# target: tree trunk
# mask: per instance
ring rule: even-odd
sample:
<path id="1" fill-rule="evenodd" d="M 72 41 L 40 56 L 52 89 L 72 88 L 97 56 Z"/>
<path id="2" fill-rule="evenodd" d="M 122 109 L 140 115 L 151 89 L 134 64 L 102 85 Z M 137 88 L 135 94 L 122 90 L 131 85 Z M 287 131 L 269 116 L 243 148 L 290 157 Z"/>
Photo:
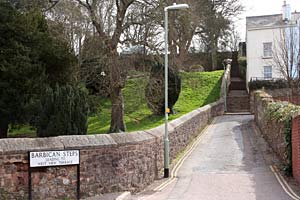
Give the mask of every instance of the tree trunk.
<path id="1" fill-rule="evenodd" d="M 123 117 L 124 115 L 124 109 L 123 98 L 121 90 L 121 88 L 113 88 L 111 94 L 112 107 L 111 118 L 111 123 L 109 132 L 111 133 L 122 132 L 126 131 L 126 129 Z"/>
<path id="2" fill-rule="evenodd" d="M 116 49 L 114 49 L 111 54 L 110 61 L 111 66 L 110 77 L 110 95 L 112 104 L 111 119 L 110 129 L 109 132 L 112 133 L 118 132 L 122 132 L 126 131 L 126 129 L 124 121 L 124 104 L 122 92 L 122 89 L 125 85 L 125 80 L 122 79 L 121 68 L 119 65 L 118 61 L 118 57 Z"/>
<path id="3" fill-rule="evenodd" d="M 216 70 L 217 68 L 217 45 L 215 41 L 211 41 L 211 51 L 212 67 L 212 71 Z"/>
<path id="4" fill-rule="evenodd" d="M 179 48 L 179 55 L 177 57 L 176 61 L 176 65 L 180 67 L 181 68 L 182 68 L 185 60 L 186 60 L 188 53 L 188 48 L 190 47 L 186 48 L 182 43 L 181 46 Z"/>
<path id="5" fill-rule="evenodd" d="M 8 128 L 8 123 L 5 121 L 0 121 L 0 138 L 7 138 Z"/>

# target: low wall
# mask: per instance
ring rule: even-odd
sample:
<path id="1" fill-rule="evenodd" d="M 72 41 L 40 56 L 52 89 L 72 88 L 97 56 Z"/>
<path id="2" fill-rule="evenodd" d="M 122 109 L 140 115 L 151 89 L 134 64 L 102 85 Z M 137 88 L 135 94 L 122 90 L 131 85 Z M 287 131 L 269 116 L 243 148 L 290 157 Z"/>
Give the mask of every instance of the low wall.
<path id="1" fill-rule="evenodd" d="M 251 94 L 253 103 L 252 104 L 252 111 L 254 114 L 256 123 L 260 129 L 261 133 L 262 133 L 269 144 L 274 151 L 279 157 L 282 162 L 286 164 L 288 163 L 287 152 L 287 150 L 285 142 L 283 130 L 284 128 L 284 124 L 282 121 L 281 123 L 274 120 L 269 119 L 266 115 L 266 110 L 267 106 L 269 103 L 274 101 L 273 97 L 269 94 L 265 92 L 261 91 L 256 91 Z"/>
<path id="2" fill-rule="evenodd" d="M 129 134 L 123 133 L 79 136 L 64 136 L 48 138 L 34 138 L 0 139 L 0 199 L 26 199 L 28 194 L 28 151 L 57 150 L 80 149 L 81 196 L 86 197 L 102 193 L 130 190 L 129 191 L 139 191 L 159 177 L 163 168 L 163 145 L 164 125 L 150 130 L 134 132 Z M 224 101 L 222 99 L 217 102 L 203 107 L 193 111 L 169 123 L 170 155 L 172 161 L 199 133 L 209 122 L 213 117 L 224 114 Z M 32 174 L 32 185 L 33 199 L 62 199 L 66 197 L 74 199 L 76 195 L 76 167 L 72 166 L 64 166 L 66 167 L 36 168 Z"/>

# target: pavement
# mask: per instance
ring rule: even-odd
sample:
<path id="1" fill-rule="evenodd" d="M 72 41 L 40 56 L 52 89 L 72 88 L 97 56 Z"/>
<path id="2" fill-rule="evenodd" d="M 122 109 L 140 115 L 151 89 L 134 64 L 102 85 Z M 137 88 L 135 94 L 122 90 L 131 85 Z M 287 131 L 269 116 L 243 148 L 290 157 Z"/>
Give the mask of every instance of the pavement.
<path id="1" fill-rule="evenodd" d="M 256 131 L 252 115 L 225 115 L 216 118 L 212 123 L 204 132 L 200 138 L 200 141 L 193 151 L 186 159 L 181 166 L 174 180 L 170 184 L 160 191 L 156 191 L 149 189 L 141 193 L 130 197 L 134 200 L 288 200 L 293 199 L 285 193 L 269 167 L 278 161 L 260 134 Z"/>
<path id="2" fill-rule="evenodd" d="M 131 193 L 129 192 L 119 192 L 115 193 L 110 193 L 104 194 L 97 196 L 86 198 L 82 200 L 131 200 Z"/>

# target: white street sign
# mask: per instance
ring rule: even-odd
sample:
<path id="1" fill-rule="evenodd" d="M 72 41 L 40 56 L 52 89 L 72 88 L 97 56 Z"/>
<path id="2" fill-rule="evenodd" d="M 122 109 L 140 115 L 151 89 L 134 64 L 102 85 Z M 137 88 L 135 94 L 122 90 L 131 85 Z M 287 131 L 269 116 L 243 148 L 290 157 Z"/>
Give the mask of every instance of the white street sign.
<path id="1" fill-rule="evenodd" d="M 47 151 L 35 152 L 31 152 L 29 153 L 30 159 L 30 167 L 44 167 L 53 166 L 72 165 L 78 165 L 80 162 L 80 154 L 79 150 L 67 150 L 63 151 Z"/>

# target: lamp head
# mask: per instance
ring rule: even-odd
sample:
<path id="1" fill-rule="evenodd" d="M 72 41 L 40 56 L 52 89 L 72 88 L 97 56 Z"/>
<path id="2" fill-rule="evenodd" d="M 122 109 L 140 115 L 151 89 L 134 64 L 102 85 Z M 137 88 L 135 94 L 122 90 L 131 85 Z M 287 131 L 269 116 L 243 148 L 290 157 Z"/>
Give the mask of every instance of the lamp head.
<path id="1" fill-rule="evenodd" d="M 165 11 L 172 10 L 186 9 L 190 7 L 189 6 L 188 4 L 177 4 L 175 3 L 171 6 L 165 7 Z"/>

